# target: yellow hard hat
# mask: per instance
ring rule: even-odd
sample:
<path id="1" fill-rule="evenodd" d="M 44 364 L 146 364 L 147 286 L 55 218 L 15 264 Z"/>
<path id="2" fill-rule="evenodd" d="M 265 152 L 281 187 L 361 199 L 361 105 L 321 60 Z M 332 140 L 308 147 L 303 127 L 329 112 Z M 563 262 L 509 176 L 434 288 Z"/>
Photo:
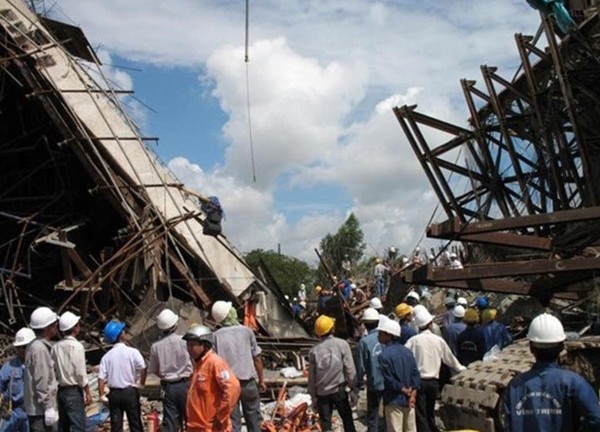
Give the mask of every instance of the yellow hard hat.
<path id="1" fill-rule="evenodd" d="M 465 312 L 465 314 L 462 320 L 466 323 L 470 323 L 474 324 L 479 322 L 479 315 L 477 310 L 473 308 L 468 308 Z"/>
<path id="2" fill-rule="evenodd" d="M 495 319 L 497 314 L 497 310 L 492 308 L 488 308 L 483 311 L 482 314 L 481 318 L 483 323 L 485 324 Z"/>
<path id="3" fill-rule="evenodd" d="M 335 324 L 335 319 L 331 317 L 324 315 L 320 315 L 315 322 L 314 327 L 315 334 L 320 337 L 330 333 L 333 328 Z"/>
<path id="4" fill-rule="evenodd" d="M 315 286 L 314 290 L 316 294 L 320 293 L 322 291 L 322 287 L 320 285 L 316 285 L 318 286 Z"/>
<path id="5" fill-rule="evenodd" d="M 404 303 L 401 303 L 396 306 L 394 311 L 395 315 L 399 318 L 402 318 L 412 312 L 411 308 L 408 304 Z"/>

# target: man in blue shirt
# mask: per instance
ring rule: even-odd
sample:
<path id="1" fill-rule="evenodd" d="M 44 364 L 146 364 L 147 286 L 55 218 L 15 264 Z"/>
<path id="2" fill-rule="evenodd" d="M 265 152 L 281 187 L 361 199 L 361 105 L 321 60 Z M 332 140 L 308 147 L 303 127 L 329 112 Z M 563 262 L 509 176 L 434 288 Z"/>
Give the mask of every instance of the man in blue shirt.
<path id="1" fill-rule="evenodd" d="M 4 364 L 0 370 L 0 393 L 10 411 L 1 413 L 6 417 L 0 419 L 0 432 L 29 432 L 28 416 L 24 409 L 24 371 L 25 367 L 24 362 L 27 345 L 36 338 L 34 331 L 26 327 L 17 331 L 13 345 L 17 356 L 10 359 Z"/>
<path id="2" fill-rule="evenodd" d="M 363 323 L 368 333 L 358 343 L 359 355 L 357 363 L 357 376 L 360 382 L 365 374 L 367 378 L 367 424 L 369 432 L 375 432 L 384 430 L 384 423 L 383 419 L 379 417 L 379 408 L 383 395 L 384 384 L 379 362 L 379 354 L 381 353 L 382 347 L 378 340 L 378 332 L 377 327 L 379 320 L 379 315 L 378 311 L 372 308 L 367 308 L 364 312 L 362 318 Z"/>
<path id="3" fill-rule="evenodd" d="M 470 308 L 465 311 L 463 322 L 467 325 L 466 329 L 459 334 L 456 342 L 457 352 L 456 356 L 461 364 L 467 366 L 475 361 L 482 360 L 485 353 L 485 339 L 482 331 L 480 327 L 478 327 L 479 318 L 479 314 L 475 308 Z"/>
<path id="4" fill-rule="evenodd" d="M 452 313 L 454 320 L 442 330 L 443 336 L 451 350 L 454 355 L 457 356 L 457 344 L 458 336 L 466 329 L 467 325 L 463 321 L 465 313 L 465 307 L 458 305 L 453 308 Z"/>
<path id="5" fill-rule="evenodd" d="M 384 317 L 380 320 L 378 328 L 379 332 L 378 337 L 380 342 L 384 347 L 379 358 L 384 384 L 383 400 L 387 431 L 416 432 L 416 417 L 415 410 L 417 394 L 421 386 L 420 374 L 413 353 L 401 343 L 399 339 L 401 334 L 400 325 L 395 321 Z"/>
<path id="6" fill-rule="evenodd" d="M 545 313 L 536 317 L 532 322 L 527 336 L 530 342 L 530 350 L 537 361 L 530 370 L 513 378 L 506 389 L 501 409 L 504 431 L 534 431 L 555 432 L 600 431 L 600 408 L 597 395 L 589 383 L 578 374 L 560 368 L 557 363 L 558 358 L 566 338 L 561 322 L 554 316 Z"/>
<path id="7" fill-rule="evenodd" d="M 492 308 L 489 308 L 482 311 L 481 315 L 482 321 L 482 328 L 485 340 L 485 351 L 487 352 L 491 350 L 495 344 L 501 349 L 502 349 L 512 343 L 512 337 L 505 325 L 496 320 L 497 310 Z"/>

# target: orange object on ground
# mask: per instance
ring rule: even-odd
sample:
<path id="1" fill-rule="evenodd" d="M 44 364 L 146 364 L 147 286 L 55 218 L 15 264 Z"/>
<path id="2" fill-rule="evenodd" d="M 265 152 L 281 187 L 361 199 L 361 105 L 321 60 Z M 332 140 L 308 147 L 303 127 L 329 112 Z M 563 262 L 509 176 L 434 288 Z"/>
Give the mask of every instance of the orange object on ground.
<path id="1" fill-rule="evenodd" d="M 202 432 L 215 431 L 230 432 L 233 428 L 229 417 L 240 397 L 240 386 L 239 382 L 225 361 L 211 349 L 198 363 L 190 378 L 190 386 L 188 393 L 186 409 L 187 419 L 187 432 Z"/>

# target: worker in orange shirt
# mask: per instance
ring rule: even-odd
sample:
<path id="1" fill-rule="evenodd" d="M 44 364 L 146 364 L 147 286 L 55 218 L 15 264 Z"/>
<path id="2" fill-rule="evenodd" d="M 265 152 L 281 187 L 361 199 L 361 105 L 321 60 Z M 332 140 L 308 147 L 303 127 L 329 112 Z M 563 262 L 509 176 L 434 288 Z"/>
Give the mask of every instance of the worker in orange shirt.
<path id="1" fill-rule="evenodd" d="M 224 360 L 212 350 L 213 336 L 211 329 L 203 325 L 197 325 L 190 328 L 183 338 L 186 342 L 188 351 L 195 364 L 195 368 L 191 376 L 186 408 L 188 432 L 232 432 L 232 426 L 230 419 L 231 414 L 240 397 L 240 383 Z"/>

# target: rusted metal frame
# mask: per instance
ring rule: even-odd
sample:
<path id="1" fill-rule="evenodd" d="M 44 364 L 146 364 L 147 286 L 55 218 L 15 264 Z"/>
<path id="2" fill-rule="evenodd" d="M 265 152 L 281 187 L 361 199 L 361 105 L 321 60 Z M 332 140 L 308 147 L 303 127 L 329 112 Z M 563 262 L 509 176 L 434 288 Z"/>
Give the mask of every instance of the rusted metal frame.
<path id="1" fill-rule="evenodd" d="M 60 307 L 59 310 L 61 310 L 78 294 L 82 287 L 90 284 L 92 280 L 97 279 L 98 274 L 108 269 L 107 273 L 103 273 L 103 278 L 111 277 L 116 272 L 123 266 L 127 264 L 139 254 L 150 248 L 143 234 L 143 230 L 141 230 L 132 235 L 131 237 L 121 248 L 101 266 L 100 266 L 85 280 L 79 286 L 74 289 L 72 294 L 66 299 Z M 152 229 L 155 230 L 154 226 Z"/>
<path id="2" fill-rule="evenodd" d="M 470 136 L 472 135 L 472 131 L 450 123 L 441 120 L 418 112 L 413 109 L 411 112 L 412 117 L 415 122 L 447 133 L 456 136 L 466 135 Z"/>
<path id="3" fill-rule="evenodd" d="M 462 135 L 458 136 L 435 148 L 431 150 L 433 156 L 437 157 L 450 151 L 466 143 L 472 139 L 472 134 L 471 132 L 467 135 Z"/>
<path id="4" fill-rule="evenodd" d="M 457 240 L 465 242 L 472 242 L 477 243 L 528 249 L 547 251 L 552 251 L 552 244 L 550 239 L 533 235 L 522 235 L 511 233 L 495 233 L 467 234 L 460 234 L 453 236 L 439 236 L 433 238 L 439 238 Z"/>
<path id="5" fill-rule="evenodd" d="M 435 269 L 431 266 L 427 266 L 427 279 L 437 281 L 447 281 L 480 278 L 490 278 L 506 276 L 508 275 L 515 276 L 569 272 L 587 270 L 593 270 L 600 267 L 600 257 L 582 258 L 543 260 L 534 260 L 514 262 L 498 262 L 490 264 L 475 264 L 467 266 L 463 269 Z"/>
<path id="6" fill-rule="evenodd" d="M 530 195 L 525 177 L 520 165 L 511 135 L 506 127 L 506 117 L 499 98 L 491 78 L 494 68 L 490 68 L 482 65 L 481 70 L 487 90 L 490 95 L 493 108 L 500 127 L 501 133 L 508 151 L 509 158 L 512 162 L 513 168 L 518 178 L 518 182 L 522 197 L 522 201 L 525 205 L 529 214 L 536 212 L 532 205 L 533 201 Z"/>
<path id="7" fill-rule="evenodd" d="M 428 235 L 439 237 L 458 234 L 476 234 L 508 230 L 513 230 L 537 226 L 579 222 L 600 219 L 600 206 L 568 210 L 561 210 L 550 213 L 524 216 L 511 218 L 473 222 L 466 224 L 462 224 L 455 219 L 451 219 L 442 223 L 429 225 Z"/>
<path id="8" fill-rule="evenodd" d="M 436 164 L 440 167 L 461 175 L 467 177 L 471 177 L 484 184 L 488 182 L 488 179 L 481 174 L 477 172 L 472 171 L 464 167 L 453 163 L 443 159 L 437 158 L 433 158 Z M 432 160 L 428 162 L 433 162 Z"/>
<path id="9" fill-rule="evenodd" d="M 490 194 L 494 199 L 504 217 L 507 217 L 511 215 L 506 199 L 502 190 L 498 190 L 493 186 L 502 184 L 502 182 L 491 154 L 485 138 L 487 134 L 480 120 L 473 98 L 473 92 L 475 91 L 474 82 L 462 79 L 461 84 L 463 92 L 471 118 L 471 122 L 474 128 L 474 133 L 475 139 L 479 146 L 479 150 L 483 156 L 483 167 L 482 172 L 487 173 L 490 177 Z"/>
<path id="10" fill-rule="evenodd" d="M 476 186 L 461 195 L 456 196 L 456 200 L 460 203 L 462 207 L 471 202 L 472 202 L 482 195 L 489 195 L 489 190 L 487 185 L 483 185 Z"/>
<path id="11" fill-rule="evenodd" d="M 555 136 L 558 149 L 558 155 L 563 167 L 563 171 L 568 167 L 572 177 L 573 182 L 576 184 L 576 192 L 579 194 L 581 202 L 585 202 L 584 198 L 585 185 L 584 187 L 582 175 L 580 175 L 573 156 L 578 153 L 573 148 L 574 146 L 576 150 L 577 144 L 576 138 L 573 134 L 572 139 L 568 139 L 567 134 L 572 134 L 572 131 L 567 132 L 563 122 L 562 125 L 559 121 L 555 121 Z M 573 207 L 570 203 L 574 195 L 572 195 L 568 200 L 567 206 Z M 563 172 L 562 178 L 565 179 L 564 171 Z"/>
<path id="12" fill-rule="evenodd" d="M 504 87 L 508 93 L 501 92 L 499 96 L 499 100 L 511 100 L 515 101 L 520 100 L 525 101 L 530 107 L 532 104 L 532 99 L 526 94 L 521 91 L 515 84 L 508 81 L 501 76 L 496 73 L 497 67 L 488 67 L 489 77 L 491 80 L 496 82 Z M 520 113 L 513 111 L 513 114 L 523 114 L 523 110 Z M 508 95 L 512 96 L 516 94 L 517 98 L 508 97 Z M 515 82 L 518 83 L 519 79 Z M 504 103 L 503 105 L 506 107 Z"/>
<path id="13" fill-rule="evenodd" d="M 168 250 L 167 249 L 166 253 L 169 260 L 175 267 L 185 279 L 187 285 L 191 288 L 193 292 L 204 306 L 210 305 L 212 301 L 211 300 L 204 290 L 193 278 L 188 275 L 189 267 L 181 261 L 179 259 L 172 251 Z"/>
<path id="14" fill-rule="evenodd" d="M 65 279 L 65 283 L 67 287 L 73 287 L 74 285 L 73 278 L 73 274 L 71 264 L 66 249 L 60 246 L 60 251 L 61 259 L 63 270 L 63 275 Z M 59 231 L 59 240 L 67 242 L 67 237 L 65 231 Z"/>
<path id="15" fill-rule="evenodd" d="M 578 147 L 584 173 L 583 179 L 586 183 L 585 188 L 581 190 L 582 197 L 585 197 L 584 201 L 586 205 L 597 205 L 592 186 L 589 181 L 591 172 L 590 160 L 587 147 L 580 132 L 576 112 L 572 104 L 573 96 L 568 78 L 568 73 L 565 68 L 560 50 L 556 42 L 555 35 L 551 18 L 547 16 L 542 16 L 542 23 L 550 51 L 554 67 L 565 106 Z"/>
<path id="16" fill-rule="evenodd" d="M 415 138 L 408 125 L 408 120 L 405 118 L 409 111 L 415 109 L 414 105 L 410 107 L 405 105 L 402 108 L 394 107 L 393 111 L 409 143 L 418 159 L 427 178 L 446 214 L 449 218 L 455 215 L 451 206 L 442 189 L 438 184 L 433 173 L 422 154 Z M 458 215 L 464 220 L 465 219 L 462 215 Z"/>
<path id="17" fill-rule="evenodd" d="M 410 127 L 416 138 L 416 146 L 422 150 L 418 153 L 418 157 L 423 159 L 423 163 L 429 162 L 428 166 L 430 166 L 433 177 L 444 193 L 448 200 L 449 207 L 455 211 L 460 217 L 464 218 L 460 207 L 456 201 L 452 190 L 441 170 L 439 165 L 435 162 L 428 144 L 421 132 L 418 122 L 416 122 L 413 115 L 414 109 L 405 110 L 404 117 L 408 122 Z"/>
<path id="18" fill-rule="evenodd" d="M 543 153 L 536 144 L 538 155 L 538 165 L 540 170 L 546 171 L 545 164 L 549 158 L 550 168 L 550 176 L 554 181 L 545 183 L 551 188 L 550 195 L 553 201 L 557 199 L 556 192 L 559 194 L 558 199 L 563 201 L 565 197 L 565 192 L 561 182 L 559 181 L 558 168 L 548 140 L 549 134 L 544 125 L 544 119 L 538 99 L 538 95 L 539 89 L 535 78 L 534 69 L 531 65 L 527 51 L 532 48 L 532 45 L 527 43 L 525 37 L 521 34 L 515 34 L 515 40 L 520 56 L 525 78 L 531 97 L 528 102 L 533 109 L 540 130 L 531 130 L 539 136 L 541 143 L 540 143 L 548 157 L 547 159 L 543 157 Z M 543 201 L 543 212 L 547 211 L 546 200 Z M 545 54 L 543 60 L 549 59 Z M 529 42 L 534 38 L 529 37 Z M 540 68 L 540 62 L 537 67 Z"/>

